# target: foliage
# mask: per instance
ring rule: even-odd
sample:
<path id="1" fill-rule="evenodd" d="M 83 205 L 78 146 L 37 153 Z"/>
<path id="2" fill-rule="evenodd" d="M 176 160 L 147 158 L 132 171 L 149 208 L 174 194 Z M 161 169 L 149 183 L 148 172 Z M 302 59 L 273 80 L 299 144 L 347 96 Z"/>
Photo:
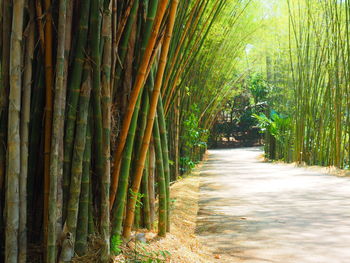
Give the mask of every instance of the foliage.
<path id="1" fill-rule="evenodd" d="M 143 202 L 142 204 L 141 200 L 144 196 L 144 194 L 139 192 L 134 192 L 130 187 L 129 191 L 130 197 L 136 201 L 136 207 L 138 207 L 139 208 L 143 206 Z"/>
<path id="2" fill-rule="evenodd" d="M 120 236 L 118 235 L 112 235 L 111 240 L 111 253 L 115 255 L 117 255 L 121 253 L 122 251 L 121 247 L 119 246 L 121 246 L 123 242 Z"/>
<path id="3" fill-rule="evenodd" d="M 266 102 L 266 101 L 271 90 L 271 86 L 264 78 L 261 73 L 252 73 L 248 78 L 247 85 L 253 100 L 252 104 L 257 105 L 255 104 Z"/>
<path id="4" fill-rule="evenodd" d="M 193 104 L 190 108 L 190 110 L 187 114 L 187 119 L 183 123 L 183 131 L 181 137 L 183 143 L 182 148 L 180 159 L 180 172 L 185 173 L 192 170 L 198 162 L 200 157 L 196 156 L 195 152 L 199 150 L 206 149 L 209 134 L 207 129 L 202 128 L 199 121 L 198 112 L 199 110 L 197 105 Z"/>
<path id="5" fill-rule="evenodd" d="M 212 135 L 211 143 L 214 147 L 216 141 L 226 137 L 228 139 L 232 137 L 237 141 L 244 141 L 242 140 L 251 141 L 256 141 L 259 139 L 259 135 L 255 130 L 257 123 L 257 119 L 253 118 L 253 114 L 259 114 L 264 112 L 271 102 L 269 97 L 272 91 L 271 86 L 260 73 L 253 72 L 241 81 L 239 91 L 232 99 L 228 100 L 224 109 L 222 109 L 220 117 L 214 125 L 211 131 L 215 137 L 215 142 Z"/>
<path id="6" fill-rule="evenodd" d="M 253 117 L 258 121 L 258 125 L 260 128 L 262 132 L 267 132 L 276 138 L 277 140 L 278 141 L 282 143 L 286 142 L 286 138 L 289 134 L 291 129 L 291 121 L 290 117 L 288 117 L 282 114 L 278 114 L 278 113 L 272 110 L 270 116 L 272 117 L 268 118 L 263 112 L 259 115 L 253 113 Z"/>
<path id="7" fill-rule="evenodd" d="M 208 136 L 208 132 L 207 130 L 200 127 L 199 122 L 198 115 L 196 114 L 198 111 L 198 106 L 195 104 L 193 104 L 190 109 L 190 111 L 187 118 L 184 122 L 184 134 L 182 137 L 188 150 L 192 149 L 193 147 L 197 147 L 204 148 L 207 146 L 206 144 Z"/>

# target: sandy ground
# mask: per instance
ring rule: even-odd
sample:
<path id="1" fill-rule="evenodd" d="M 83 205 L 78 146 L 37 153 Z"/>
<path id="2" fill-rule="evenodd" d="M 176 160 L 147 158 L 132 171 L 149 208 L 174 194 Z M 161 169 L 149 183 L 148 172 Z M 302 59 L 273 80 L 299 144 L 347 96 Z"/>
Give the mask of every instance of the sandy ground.
<path id="1" fill-rule="evenodd" d="M 171 232 L 167 234 L 166 238 L 158 238 L 156 232 L 141 231 L 139 232 L 146 232 L 147 244 L 142 245 L 146 250 L 153 253 L 158 253 L 162 251 L 168 251 L 170 255 L 165 262 L 178 263 L 202 263 L 213 262 L 213 261 L 217 255 L 213 255 L 206 246 L 199 241 L 195 234 L 198 209 L 199 193 L 199 166 L 192 175 L 180 180 L 171 186 L 171 198 L 172 202 L 171 213 Z M 133 254 L 134 243 L 130 242 L 124 250 L 124 254 Z M 114 258 L 114 262 L 136 262 L 132 260 L 126 260 L 123 255 Z"/>
<path id="2" fill-rule="evenodd" d="M 155 239 L 150 241 L 150 248 L 155 251 L 160 251 L 164 250 L 169 251 L 171 255 L 167 262 L 180 263 L 202 263 L 213 262 L 215 257 L 204 244 L 201 243 L 195 234 L 198 209 L 199 191 L 199 185 L 198 168 L 192 175 L 175 183 L 171 188 L 171 197 L 173 204 L 171 216 L 171 232 L 167 234 L 167 237 L 159 240 Z"/>
<path id="3" fill-rule="evenodd" d="M 244 149 L 216 150 L 209 151 L 209 158 L 202 168 L 200 176 L 200 196 L 197 227 L 196 232 L 202 243 L 207 245 L 214 254 L 220 255 L 220 259 L 209 260 L 208 262 L 234 262 L 257 263 L 271 262 L 280 263 L 350 263 L 350 178 L 333 176 L 322 172 L 322 169 L 311 169 L 299 168 L 289 165 L 265 163 L 259 160 L 262 152 L 259 148 L 246 148 Z"/>

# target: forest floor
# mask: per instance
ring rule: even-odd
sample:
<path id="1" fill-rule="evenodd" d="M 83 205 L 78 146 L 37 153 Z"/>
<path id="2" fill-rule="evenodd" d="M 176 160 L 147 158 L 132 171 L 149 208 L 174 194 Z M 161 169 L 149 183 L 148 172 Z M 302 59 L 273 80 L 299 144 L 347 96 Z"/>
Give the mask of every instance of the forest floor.
<path id="1" fill-rule="evenodd" d="M 137 243 L 137 247 L 135 250 L 135 244 L 132 240 L 128 245 L 128 248 L 124 249 L 124 255 L 129 254 L 127 261 L 123 255 L 116 258 L 114 262 L 140 262 L 133 259 L 135 253 L 135 258 L 145 260 L 142 262 L 148 262 L 147 259 L 163 259 L 162 254 L 170 254 L 164 262 L 181 263 L 203 263 L 214 262 L 217 255 L 213 255 L 209 249 L 199 241 L 195 234 L 198 209 L 199 193 L 199 178 L 200 164 L 190 176 L 181 179 L 171 186 L 171 231 L 167 234 L 166 238 L 158 238 L 156 232 L 152 232 L 144 231 L 147 244 Z"/>
<path id="2" fill-rule="evenodd" d="M 308 168 L 301 168 L 291 164 L 271 163 L 263 162 L 261 149 L 256 147 L 225 150 L 210 150 L 208 159 L 203 165 L 200 175 L 200 195 L 196 234 L 204 245 L 210 248 L 210 252 L 220 258 L 207 262 L 282 263 L 350 263 L 350 177 L 330 175 L 325 168 L 314 167 Z"/>

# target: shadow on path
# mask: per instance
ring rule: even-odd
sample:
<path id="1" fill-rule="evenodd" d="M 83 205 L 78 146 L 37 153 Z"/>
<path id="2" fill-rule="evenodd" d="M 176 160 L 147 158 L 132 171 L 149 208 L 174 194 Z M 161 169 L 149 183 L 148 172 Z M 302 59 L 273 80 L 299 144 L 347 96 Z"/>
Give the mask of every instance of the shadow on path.
<path id="1" fill-rule="evenodd" d="M 294 168 L 289 165 L 278 165 L 260 162 L 258 158 L 263 152 L 258 148 L 242 148 L 238 149 L 209 151 L 209 158 L 203 166 L 201 173 L 200 196 L 197 227 L 196 231 L 202 242 L 212 248 L 213 253 L 222 255 L 222 258 L 212 262 L 236 262 L 259 263 L 267 262 L 290 263 L 350 263 L 350 179 L 323 174 L 301 168 Z"/>

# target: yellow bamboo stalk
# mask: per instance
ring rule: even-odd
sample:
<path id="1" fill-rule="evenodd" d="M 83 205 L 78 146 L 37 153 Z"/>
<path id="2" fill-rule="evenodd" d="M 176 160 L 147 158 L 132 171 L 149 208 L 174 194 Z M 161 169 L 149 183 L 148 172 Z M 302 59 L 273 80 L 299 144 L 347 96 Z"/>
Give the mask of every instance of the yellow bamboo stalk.
<path id="1" fill-rule="evenodd" d="M 112 208 L 115 199 L 117 188 L 118 183 L 119 171 L 121 159 L 125 144 L 132 117 L 135 107 L 137 99 L 139 95 L 140 91 L 144 84 L 147 70 L 158 35 L 160 29 L 161 23 L 165 13 L 168 2 L 168 0 L 161 0 L 159 4 L 152 31 L 151 35 L 144 54 L 142 60 L 140 67 L 138 71 L 134 86 L 131 92 L 128 107 L 127 107 L 121 130 L 119 137 L 118 146 L 115 152 L 114 157 L 114 168 L 112 176 L 111 188 L 110 199 L 110 208 Z"/>
<path id="2" fill-rule="evenodd" d="M 187 20 L 185 27 L 178 45 L 177 46 L 176 50 L 169 68 L 168 73 L 164 81 L 164 84 L 162 88 L 162 95 L 164 99 L 165 92 L 169 82 L 171 76 L 173 71 L 176 64 L 177 59 L 179 55 L 179 53 L 185 40 L 189 30 L 192 27 L 196 27 L 199 21 L 200 16 L 201 18 L 201 13 L 203 10 L 204 5 L 201 6 L 200 10 L 195 19 L 195 20 L 194 24 L 192 21 L 194 14 L 195 14 L 198 7 L 201 2 L 201 0 L 197 0 L 197 1 L 192 8 L 189 18 Z"/>
<path id="3" fill-rule="evenodd" d="M 148 121 L 146 126 L 145 133 L 143 138 L 138 160 L 136 166 L 135 172 L 133 177 L 134 179 L 132 183 L 132 193 L 138 193 L 140 186 L 143 171 L 149 145 L 152 133 L 153 126 L 161 87 L 165 70 L 170 43 L 174 26 L 177 8 L 179 0 L 172 0 L 170 9 L 169 20 L 160 57 L 156 79 L 150 103 L 150 107 L 148 117 Z M 123 236 L 127 241 L 130 237 L 132 224 L 134 220 L 134 214 L 136 202 L 136 198 L 131 197 L 128 201 L 126 216 L 123 232 Z"/>

